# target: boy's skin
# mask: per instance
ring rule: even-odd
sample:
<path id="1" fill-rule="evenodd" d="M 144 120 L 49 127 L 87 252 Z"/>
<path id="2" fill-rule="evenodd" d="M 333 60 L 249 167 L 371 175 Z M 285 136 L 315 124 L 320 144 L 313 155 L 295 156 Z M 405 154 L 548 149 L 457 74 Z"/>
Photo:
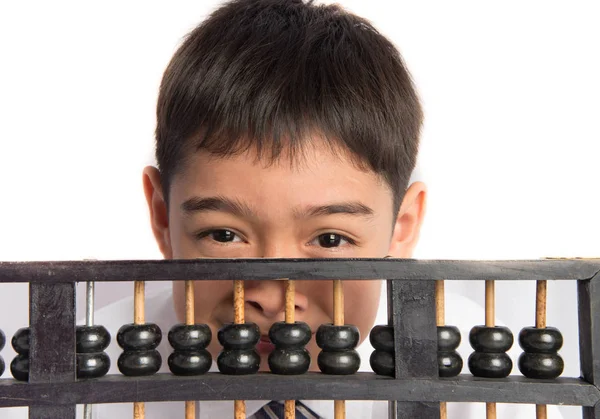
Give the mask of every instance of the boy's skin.
<path id="1" fill-rule="evenodd" d="M 417 243 L 426 205 L 426 189 L 423 183 L 415 182 L 407 189 L 398 213 L 393 213 L 393 195 L 387 182 L 375 173 L 356 164 L 356 158 L 341 148 L 333 150 L 317 138 L 306 147 L 300 158 L 290 159 L 285 151 L 275 163 L 269 165 L 252 150 L 228 157 L 217 157 L 204 150 L 188 155 L 178 173 L 172 179 L 167 210 L 158 170 L 150 166 L 144 169 L 143 183 L 150 214 L 152 229 L 161 251 L 166 259 L 219 258 L 320 258 L 379 257 L 410 258 Z M 284 282 L 266 280 L 246 282 L 245 303 L 246 321 L 257 323 L 264 337 L 274 322 L 284 320 Z M 227 281 L 197 281 L 195 288 L 195 315 L 197 323 L 208 323 L 215 337 L 220 326 L 233 320 L 233 285 Z M 359 327 L 362 342 L 368 335 L 378 310 L 382 281 L 344 281 L 345 322 Z M 296 320 L 308 323 L 314 333 L 320 324 L 332 323 L 333 310 L 331 281 L 296 281 Z M 174 305 L 180 321 L 184 319 L 184 290 L 182 281 L 173 281 Z M 307 347 L 314 362 L 319 350 L 313 338 Z M 214 338 L 208 349 L 215 358 L 221 348 Z M 268 370 L 267 353 L 261 353 L 261 370 Z M 208 201 L 199 201 L 206 198 L 218 198 Z M 226 202 L 237 204 L 229 207 Z"/>

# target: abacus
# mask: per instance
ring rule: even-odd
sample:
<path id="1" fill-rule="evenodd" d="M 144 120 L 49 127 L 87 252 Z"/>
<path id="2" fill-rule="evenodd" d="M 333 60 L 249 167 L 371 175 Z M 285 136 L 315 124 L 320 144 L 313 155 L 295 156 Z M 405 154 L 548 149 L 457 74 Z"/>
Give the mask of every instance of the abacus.
<path id="1" fill-rule="evenodd" d="M 236 400 L 232 417 L 245 418 L 244 400 L 286 400 L 286 418 L 294 417 L 294 400 L 334 400 L 336 419 L 345 416 L 344 400 L 388 400 L 390 418 L 446 418 L 445 402 L 486 402 L 488 418 L 495 418 L 495 403 L 535 403 L 537 419 L 546 417 L 545 405 L 560 404 L 581 406 L 584 419 L 600 419 L 600 259 L 557 259 L 522 261 L 466 261 L 363 259 L 258 259 L 216 260 L 212 259 L 165 261 L 0 262 L 0 282 L 29 282 L 30 324 L 11 339 L 17 355 L 10 363 L 13 378 L 0 379 L 0 407 L 28 406 L 30 419 L 75 418 L 76 405 L 132 402 L 134 418 L 144 418 L 144 401 L 180 401 L 186 404 L 186 419 L 194 418 L 194 401 L 210 400 Z M 361 361 L 354 349 L 359 338 L 356 328 L 343 322 L 343 280 L 374 280 L 386 277 L 388 294 L 388 324 L 375 326 L 369 336 L 375 350 L 369 361 L 374 372 L 356 372 Z M 581 377 L 559 378 L 564 364 L 558 353 L 563 341 L 559 331 L 545 324 L 546 280 L 577 280 Z M 274 324 L 269 333 L 275 348 L 268 360 L 272 372 L 258 372 L 260 360 L 254 348 L 260 335 L 257 326 L 244 320 L 244 280 L 286 280 L 286 321 Z M 135 281 L 135 321 L 120 328 L 116 338 L 123 351 L 117 362 L 122 375 L 106 375 L 110 361 L 103 352 L 110 342 L 109 331 L 93 323 L 93 283 L 114 281 Z M 471 375 L 463 372 L 463 361 L 456 352 L 461 339 L 457 327 L 444 325 L 444 280 L 486 281 L 486 324 L 472 328 L 469 339 L 474 351 L 467 361 Z M 522 375 L 510 375 L 513 363 L 506 353 L 515 339 L 508 329 L 494 325 L 494 284 L 508 280 L 537 282 L 536 326 L 525 326 L 517 338 L 524 352 L 517 361 Z M 172 373 L 155 374 L 162 361 L 155 349 L 162 338 L 162 330 L 144 319 L 144 281 L 186 281 L 186 324 L 174 325 L 167 335 L 174 350 L 168 361 Z M 235 322 L 222 327 L 217 336 L 223 350 L 216 361 L 221 372 L 207 372 L 213 360 L 205 349 L 212 336 L 208 327 L 193 323 L 193 282 L 207 279 L 233 282 Z M 334 282 L 334 324 L 322 325 L 314 335 L 321 350 L 317 362 L 321 372 L 307 372 L 311 360 L 304 347 L 311 337 L 310 328 L 294 319 L 294 280 L 328 280 Z M 77 282 L 88 282 L 86 326 L 76 326 L 75 292 Z M 0 376 L 6 366 L 0 357 Z M 0 332 L 0 350 L 6 339 Z"/>

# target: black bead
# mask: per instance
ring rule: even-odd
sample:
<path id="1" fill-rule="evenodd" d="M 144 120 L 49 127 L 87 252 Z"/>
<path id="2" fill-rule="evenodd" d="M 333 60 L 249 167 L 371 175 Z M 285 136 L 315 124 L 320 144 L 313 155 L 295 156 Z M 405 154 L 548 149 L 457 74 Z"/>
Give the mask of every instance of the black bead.
<path id="1" fill-rule="evenodd" d="M 12 361 L 10 367 L 11 373 L 16 380 L 21 381 L 27 382 L 29 377 L 29 359 L 27 355 L 22 354 L 18 354 Z"/>
<path id="2" fill-rule="evenodd" d="M 11 341 L 12 346 L 15 351 L 19 354 L 26 355 L 29 353 L 30 345 L 30 327 L 25 327 L 17 330 L 14 335 Z"/>
<path id="3" fill-rule="evenodd" d="M 119 356 L 117 365 L 119 370 L 123 375 L 130 376 L 145 376 L 154 374 L 160 369 L 162 362 L 162 358 L 160 354 L 157 350 L 143 350 L 139 351 L 125 351 Z"/>
<path id="4" fill-rule="evenodd" d="M 4 372 L 5 368 L 5 364 L 3 359 L 0 355 L 0 378 Z"/>
<path id="5" fill-rule="evenodd" d="M 494 378 L 503 378 L 508 376 L 512 370 L 512 361 L 508 355 L 503 352 L 499 353 L 495 353 L 473 352 L 468 359 L 468 367 L 472 374 L 477 377 Z"/>
<path id="6" fill-rule="evenodd" d="M 374 350 L 370 357 L 370 364 L 372 369 L 376 374 L 381 375 L 393 377 L 395 376 L 395 370 L 394 353 L 388 351 L 378 350 Z"/>
<path id="7" fill-rule="evenodd" d="M 355 350 L 329 351 L 324 350 L 319 353 L 317 361 L 319 368 L 324 374 L 341 375 L 348 375 L 356 373 L 360 367 L 360 362 L 361 362 L 359 354 Z"/>
<path id="8" fill-rule="evenodd" d="M 325 324 L 320 325 L 316 333 L 316 342 L 319 347 L 325 351 L 337 351 L 354 349 L 357 345 L 360 339 L 360 333 L 357 327 L 353 325 L 342 325 Z"/>
<path id="9" fill-rule="evenodd" d="M 224 374 L 233 375 L 242 375 L 253 374 L 257 372 L 260 366 L 260 355 L 253 349 L 225 349 L 217 356 L 217 364 L 220 372 Z"/>
<path id="10" fill-rule="evenodd" d="M 307 350 L 303 348 L 275 348 L 269 355 L 268 362 L 271 372 L 275 374 L 288 375 L 297 375 L 307 372 L 310 366 L 310 356 Z"/>
<path id="11" fill-rule="evenodd" d="M 1 329 L 0 331 L 0 351 L 4 348 L 6 340 L 4 332 Z"/>
<path id="12" fill-rule="evenodd" d="M 171 328 L 168 334 L 168 339 L 170 344 L 176 351 L 185 350 L 197 350 L 206 349 L 212 338 L 212 333 L 209 326 L 205 324 L 195 324 L 191 325 L 181 324 L 177 324 Z"/>
<path id="13" fill-rule="evenodd" d="M 373 327 L 370 333 L 369 338 L 371 344 L 375 350 L 385 351 L 393 353 L 395 349 L 394 346 L 394 333 L 393 326 L 385 325 L 378 325 Z"/>
<path id="14" fill-rule="evenodd" d="M 553 327 L 542 328 L 526 327 L 521 330 L 518 338 L 520 347 L 526 352 L 554 354 L 563 346 L 563 337 L 560 331 Z"/>
<path id="15" fill-rule="evenodd" d="M 117 333 L 117 344 L 126 351 L 153 350 L 159 345 L 162 339 L 162 333 L 158 325 L 151 323 L 147 323 L 143 324 L 127 324 L 122 326 Z"/>
<path id="16" fill-rule="evenodd" d="M 284 349 L 285 348 L 300 348 L 305 346 L 311 339 L 311 332 L 310 327 L 307 323 L 303 322 L 288 323 L 282 322 L 276 322 L 271 327 L 269 331 L 269 337 L 272 343 L 278 348 Z"/>
<path id="17" fill-rule="evenodd" d="M 260 331 L 258 326 L 254 323 L 237 324 L 229 323 L 221 327 L 218 332 L 218 340 L 223 347 L 227 349 L 231 349 L 248 350 L 253 349 L 260 339 Z"/>
<path id="18" fill-rule="evenodd" d="M 459 329 L 455 326 L 449 326 L 438 326 L 437 329 L 438 347 L 438 351 L 444 352 L 449 351 L 453 351 L 457 349 L 460 344 L 461 340 L 461 335 Z"/>
<path id="19" fill-rule="evenodd" d="M 77 365 L 76 364 L 77 372 L 77 378 L 98 378 L 107 374 L 111 365 L 109 356 L 104 352 L 98 352 L 94 353 L 77 353 L 76 357 Z"/>
<path id="20" fill-rule="evenodd" d="M 564 362 L 561 356 L 557 354 L 539 353 L 531 353 L 523 352 L 518 359 L 518 368 L 525 377 L 536 379 L 553 379 L 558 377 L 562 374 L 564 367 Z"/>
<path id="21" fill-rule="evenodd" d="M 476 352 L 495 353 L 505 352 L 512 347 L 514 340 L 512 332 L 507 327 L 501 326 L 488 327 L 484 326 L 476 326 L 471 329 L 469 337 L 470 343 L 473 348 Z"/>
<path id="22" fill-rule="evenodd" d="M 168 359 L 168 364 L 169 368 L 173 374 L 181 376 L 187 376 L 200 375 L 206 373 L 210 368 L 212 364 L 212 358 L 209 352 L 204 349 L 200 349 L 196 350 L 191 350 L 181 351 L 177 350 L 170 355 Z"/>
<path id="23" fill-rule="evenodd" d="M 455 351 L 443 351 L 438 353 L 438 372 L 440 377 L 453 377 L 458 375 L 462 371 L 463 365 L 463 361 L 460 355 Z"/>
<path id="24" fill-rule="evenodd" d="M 109 346 L 111 339 L 111 337 L 108 331 L 104 326 L 98 325 L 92 326 L 76 326 L 76 353 L 95 353 L 104 351 Z"/>

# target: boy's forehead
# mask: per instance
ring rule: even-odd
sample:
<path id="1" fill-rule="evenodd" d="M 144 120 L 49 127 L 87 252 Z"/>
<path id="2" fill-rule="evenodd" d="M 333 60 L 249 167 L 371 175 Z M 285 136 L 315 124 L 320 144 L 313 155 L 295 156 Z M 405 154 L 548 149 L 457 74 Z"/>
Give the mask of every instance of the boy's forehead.
<path id="1" fill-rule="evenodd" d="M 187 157 L 181 171 L 172 180 L 170 194 L 173 204 L 179 206 L 190 199 L 198 197 L 225 197 L 245 202 L 262 207 L 266 205 L 277 205 L 281 208 L 311 206 L 323 203 L 351 202 L 363 205 L 378 213 L 388 208 L 391 214 L 393 195 L 387 183 L 377 174 L 362 167 L 348 153 L 344 153 L 326 145 L 314 145 L 292 156 L 285 150 L 274 160 L 261 158 L 255 150 L 251 150 L 226 156 L 219 156 L 201 149 Z"/>

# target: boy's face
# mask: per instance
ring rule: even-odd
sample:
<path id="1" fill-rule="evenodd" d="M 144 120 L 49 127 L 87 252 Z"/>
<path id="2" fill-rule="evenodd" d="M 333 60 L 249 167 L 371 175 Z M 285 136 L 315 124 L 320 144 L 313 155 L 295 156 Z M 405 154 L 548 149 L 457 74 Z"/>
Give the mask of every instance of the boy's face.
<path id="1" fill-rule="evenodd" d="M 188 158 L 182 171 L 172 179 L 168 216 L 160 187 L 159 174 L 155 168 L 145 168 L 144 185 L 150 211 L 152 226 L 160 248 L 166 258 L 186 259 L 199 258 L 319 258 L 410 257 L 417 240 L 425 204 L 425 186 L 417 182 L 409 188 L 399 213 L 393 214 L 393 196 L 387 184 L 373 172 L 360 170 L 344 153 L 337 153 L 324 146 L 313 146 L 292 165 L 285 155 L 271 166 L 257 159 L 253 152 L 222 158 L 200 151 Z M 195 286 L 195 317 L 197 323 L 206 323 L 212 328 L 214 338 L 208 349 L 215 357 L 221 349 L 216 337 L 217 330 L 224 324 L 233 321 L 233 287 L 231 281 L 196 281 Z M 285 296 L 284 281 L 245 281 L 245 320 L 258 324 L 265 340 L 272 323 L 284 320 Z M 376 315 L 381 291 L 381 281 L 358 281 L 344 281 L 345 323 L 358 326 L 362 339 L 367 337 Z M 332 322 L 333 314 L 332 281 L 296 281 L 296 320 L 307 322 L 314 334 L 319 325 Z M 182 281 L 173 281 L 174 303 L 180 320 L 184 317 L 184 285 Z M 258 347 L 263 359 L 261 369 L 266 369 L 267 345 L 261 343 Z M 313 338 L 307 347 L 314 361 L 319 350 Z"/>

